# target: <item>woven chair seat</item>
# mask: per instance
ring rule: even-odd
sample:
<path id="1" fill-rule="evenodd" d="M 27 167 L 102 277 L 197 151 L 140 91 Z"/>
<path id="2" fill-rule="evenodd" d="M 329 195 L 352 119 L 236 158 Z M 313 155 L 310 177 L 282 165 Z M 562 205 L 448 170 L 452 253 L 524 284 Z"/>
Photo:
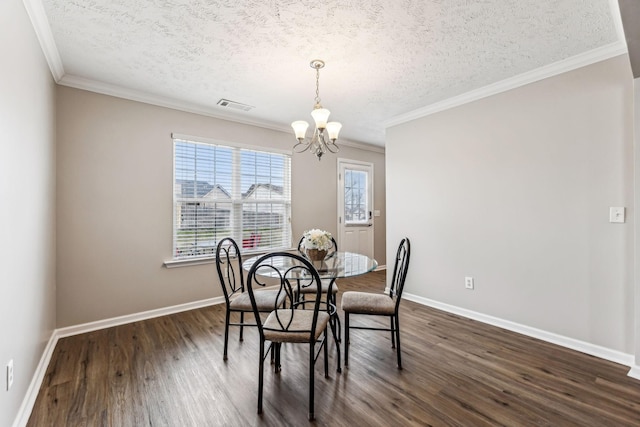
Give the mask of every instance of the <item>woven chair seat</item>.
<path id="1" fill-rule="evenodd" d="M 311 328 L 314 314 L 314 310 L 300 310 L 280 309 L 271 313 L 270 313 L 263 326 L 265 339 L 274 342 L 284 342 L 305 343 L 310 341 Z M 318 315 L 314 339 L 317 340 L 326 328 L 330 317 L 328 313 L 321 311 Z M 293 312 L 293 319 L 290 325 L 288 325 Z M 286 326 L 286 330 L 282 329 Z"/>
<path id="2" fill-rule="evenodd" d="M 279 290 L 260 290 L 254 292 L 257 307 L 259 312 L 268 312 L 281 305 L 284 300 L 284 293 L 282 292 L 278 296 Z M 232 310 L 247 311 L 252 312 L 252 307 L 250 297 L 247 292 L 241 293 L 230 301 L 230 307 Z"/>
<path id="3" fill-rule="evenodd" d="M 344 311 L 355 314 L 386 315 L 393 315 L 395 312 L 395 308 L 396 300 L 385 294 L 379 294 L 363 292 L 350 291 L 343 294 L 341 306 Z"/>
<path id="4" fill-rule="evenodd" d="M 317 287 L 315 283 L 313 283 L 307 287 L 300 287 L 300 294 L 316 294 L 317 290 Z M 321 291 L 324 295 L 327 293 L 332 279 L 321 279 Z M 339 290 L 337 284 L 334 282 L 332 286 L 332 294 L 336 294 Z"/>

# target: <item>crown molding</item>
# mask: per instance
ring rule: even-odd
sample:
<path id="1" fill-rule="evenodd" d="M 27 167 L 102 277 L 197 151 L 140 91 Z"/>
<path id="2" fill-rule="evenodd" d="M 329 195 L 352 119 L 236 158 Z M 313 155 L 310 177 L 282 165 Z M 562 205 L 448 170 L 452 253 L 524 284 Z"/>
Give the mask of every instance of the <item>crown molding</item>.
<path id="1" fill-rule="evenodd" d="M 344 139 L 338 140 L 340 146 L 344 146 L 359 149 L 378 153 L 385 154 L 385 147 L 383 146 L 376 145 L 358 142 Z M 289 129 L 286 130 L 289 131 Z"/>
<path id="2" fill-rule="evenodd" d="M 56 82 L 59 82 L 65 74 L 63 64 L 60 56 L 43 6 L 40 0 L 23 0 L 23 4 L 30 19 L 40 45 L 53 77 Z"/>
<path id="3" fill-rule="evenodd" d="M 154 95 L 141 91 L 134 90 L 115 85 L 66 74 L 58 82 L 58 84 L 65 86 L 148 104 L 230 121 L 287 133 L 291 132 L 290 127 L 277 123 L 249 118 L 240 117 L 236 115 L 223 113 L 214 108 L 203 106 L 166 97 Z M 340 145 L 374 152 L 385 153 L 384 147 L 358 142 L 342 139 Z"/>
<path id="4" fill-rule="evenodd" d="M 146 92 L 135 90 L 90 79 L 66 74 L 58 82 L 60 85 L 88 91 L 125 99 L 148 104 L 177 110 L 211 117 L 256 126 L 273 130 L 282 131 L 284 127 L 279 124 L 267 121 L 248 118 L 244 118 L 220 112 L 208 107 L 203 106 L 166 97 L 150 94 Z"/>
<path id="5" fill-rule="evenodd" d="M 610 44 L 561 61 L 556 62 L 536 69 L 471 91 L 392 118 L 384 123 L 385 128 L 391 127 L 459 106 L 513 89 L 589 65 L 627 53 L 626 43 L 619 40 Z"/>

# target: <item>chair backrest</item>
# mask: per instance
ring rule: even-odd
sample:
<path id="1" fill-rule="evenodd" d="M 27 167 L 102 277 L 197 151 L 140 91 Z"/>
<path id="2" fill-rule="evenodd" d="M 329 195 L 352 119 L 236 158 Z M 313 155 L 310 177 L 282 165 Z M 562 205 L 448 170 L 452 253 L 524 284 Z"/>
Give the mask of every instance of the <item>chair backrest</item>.
<path id="1" fill-rule="evenodd" d="M 225 299 L 226 304 L 228 305 L 231 297 L 235 294 L 244 292 L 245 287 L 242 266 L 242 260 L 240 250 L 234 239 L 230 238 L 224 238 L 218 243 L 216 251 L 216 265 L 220 283 Z"/>
<path id="2" fill-rule="evenodd" d="M 333 236 L 331 238 L 332 243 L 332 247 L 327 250 L 327 257 L 330 257 L 338 251 L 338 247 L 337 242 Z M 299 241 L 297 249 L 299 253 L 300 254 L 305 257 L 307 257 L 307 254 L 305 249 L 303 245 L 304 239 L 304 235 Z"/>
<path id="3" fill-rule="evenodd" d="M 405 236 L 400 243 L 396 255 L 394 269 L 389 294 L 391 298 L 396 298 L 396 311 L 397 313 L 403 290 L 410 259 L 410 241 Z"/>
<path id="4" fill-rule="evenodd" d="M 300 255 L 287 252 L 273 252 L 260 257 L 253 265 L 249 271 L 247 278 L 247 290 L 250 297 L 260 334 L 263 335 L 263 323 L 255 299 L 254 291 L 262 287 L 268 286 L 278 290 L 279 294 L 285 295 L 284 308 L 274 305 L 273 310 L 277 310 L 277 329 L 270 328 L 278 332 L 308 332 L 311 340 L 315 333 L 317 319 L 322 297 L 322 291 L 321 280 L 318 273 L 309 260 Z M 313 306 L 313 321 L 310 329 L 296 329 L 296 314 L 307 310 L 298 309 L 300 302 L 296 301 L 296 287 L 308 287 L 315 284 L 316 296 Z M 307 301 L 308 305 L 312 301 Z"/>

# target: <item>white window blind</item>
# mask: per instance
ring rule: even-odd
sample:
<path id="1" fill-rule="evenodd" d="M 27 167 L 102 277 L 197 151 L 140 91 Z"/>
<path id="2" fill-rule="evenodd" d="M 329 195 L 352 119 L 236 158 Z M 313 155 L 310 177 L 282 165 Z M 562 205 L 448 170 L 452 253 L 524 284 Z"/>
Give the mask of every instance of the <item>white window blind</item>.
<path id="1" fill-rule="evenodd" d="M 173 253 L 176 260 L 215 255 L 217 243 L 225 237 L 232 237 L 244 251 L 282 249 L 291 247 L 290 213 L 291 209 L 291 181 L 290 177 L 291 159 L 290 154 L 254 150 L 236 146 L 182 139 L 174 137 L 174 177 L 173 190 L 174 196 Z"/>

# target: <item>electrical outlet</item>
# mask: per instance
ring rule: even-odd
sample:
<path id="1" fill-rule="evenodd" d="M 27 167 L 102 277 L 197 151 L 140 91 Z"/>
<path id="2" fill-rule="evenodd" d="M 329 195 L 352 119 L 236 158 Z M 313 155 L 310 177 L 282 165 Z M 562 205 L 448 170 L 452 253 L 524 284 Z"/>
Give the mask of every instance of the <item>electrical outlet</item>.
<path id="1" fill-rule="evenodd" d="M 624 223 L 625 221 L 625 207 L 610 207 L 610 213 L 609 222 L 614 223 Z"/>
<path id="2" fill-rule="evenodd" d="M 471 277 L 465 277 L 465 288 L 473 290 L 474 288 L 474 279 Z"/>
<path id="3" fill-rule="evenodd" d="M 6 390 L 8 391 L 11 387 L 13 383 L 14 376 L 13 365 L 13 361 L 12 359 L 7 363 L 6 368 Z"/>

